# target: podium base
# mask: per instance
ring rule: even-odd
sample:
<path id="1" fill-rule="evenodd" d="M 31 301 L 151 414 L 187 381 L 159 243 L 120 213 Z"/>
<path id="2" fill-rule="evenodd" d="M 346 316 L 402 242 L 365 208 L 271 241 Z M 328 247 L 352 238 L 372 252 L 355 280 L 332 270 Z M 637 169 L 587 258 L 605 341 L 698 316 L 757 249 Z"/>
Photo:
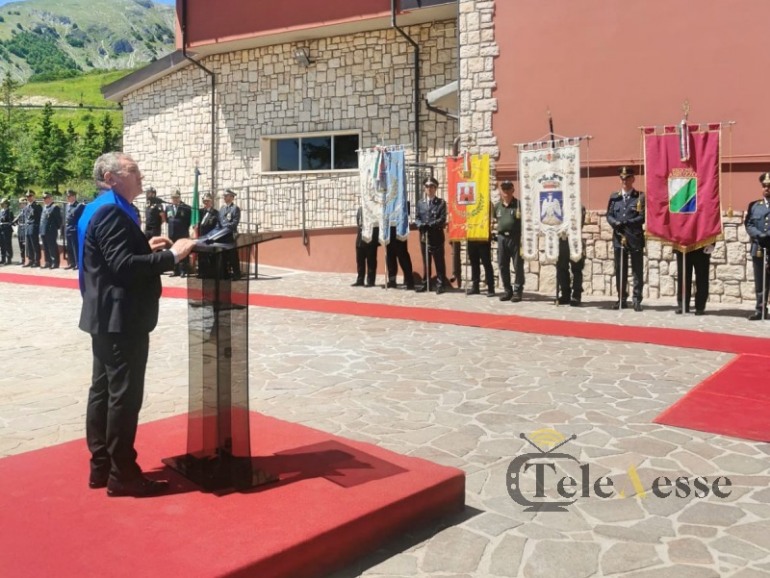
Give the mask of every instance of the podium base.
<path id="1" fill-rule="evenodd" d="M 211 492 L 234 489 L 241 491 L 277 481 L 278 476 L 255 467 L 251 457 L 236 457 L 223 452 L 216 456 L 202 458 L 187 454 L 162 459 L 163 463 L 206 491 Z"/>

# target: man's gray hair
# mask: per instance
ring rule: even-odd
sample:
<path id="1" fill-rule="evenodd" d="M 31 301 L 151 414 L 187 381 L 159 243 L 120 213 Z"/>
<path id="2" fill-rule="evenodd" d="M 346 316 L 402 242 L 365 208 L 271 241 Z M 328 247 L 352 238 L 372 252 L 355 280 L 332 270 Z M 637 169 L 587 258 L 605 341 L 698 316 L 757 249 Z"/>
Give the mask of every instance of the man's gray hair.
<path id="1" fill-rule="evenodd" d="M 105 181 L 105 174 L 108 172 L 116 173 L 120 171 L 121 167 L 121 162 L 125 159 L 133 160 L 129 155 L 122 152 L 111 152 L 101 155 L 95 162 L 93 173 L 93 177 L 97 187 L 104 190 L 112 188 Z"/>

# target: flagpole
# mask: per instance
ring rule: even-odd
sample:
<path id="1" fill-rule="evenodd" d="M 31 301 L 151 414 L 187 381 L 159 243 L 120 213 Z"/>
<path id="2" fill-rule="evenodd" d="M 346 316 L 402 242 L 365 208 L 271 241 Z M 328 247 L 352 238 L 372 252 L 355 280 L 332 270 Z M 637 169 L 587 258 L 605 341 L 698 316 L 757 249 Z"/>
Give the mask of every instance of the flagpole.
<path id="1" fill-rule="evenodd" d="M 555 295 L 554 303 L 557 307 L 559 304 L 559 266 L 558 262 L 559 258 L 557 249 L 557 257 L 555 281 L 555 289 L 554 287 Z M 551 150 L 555 149 L 555 134 L 552 115 L 549 107 L 547 110 L 551 143 Z M 560 246 L 560 241 L 558 241 L 558 242 Z"/>

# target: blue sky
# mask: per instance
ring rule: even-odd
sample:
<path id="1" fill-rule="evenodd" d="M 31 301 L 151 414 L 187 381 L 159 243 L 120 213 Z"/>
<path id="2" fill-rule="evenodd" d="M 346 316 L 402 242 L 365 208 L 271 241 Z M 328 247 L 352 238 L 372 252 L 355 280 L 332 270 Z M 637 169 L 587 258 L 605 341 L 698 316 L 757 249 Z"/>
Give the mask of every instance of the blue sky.
<path id="1" fill-rule="evenodd" d="M 175 5 L 175 0 L 152 0 L 156 3 L 160 4 Z M 0 0 L 0 6 L 13 2 L 17 2 L 21 0 Z"/>

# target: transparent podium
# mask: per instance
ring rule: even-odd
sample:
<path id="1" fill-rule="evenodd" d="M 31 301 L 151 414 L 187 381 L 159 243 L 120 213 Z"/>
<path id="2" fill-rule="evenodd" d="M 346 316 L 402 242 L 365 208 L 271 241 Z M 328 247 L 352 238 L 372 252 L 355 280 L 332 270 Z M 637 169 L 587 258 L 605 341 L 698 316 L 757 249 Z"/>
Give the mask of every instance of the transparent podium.
<path id="1" fill-rule="evenodd" d="M 241 490 L 274 481 L 276 477 L 253 466 L 250 442 L 248 365 L 248 303 L 250 270 L 259 243 L 277 235 L 241 234 L 234 243 L 199 241 L 194 253 L 197 257 L 198 275 L 188 275 L 189 394 L 187 454 L 163 459 L 164 463 L 207 491 L 232 489 Z"/>

